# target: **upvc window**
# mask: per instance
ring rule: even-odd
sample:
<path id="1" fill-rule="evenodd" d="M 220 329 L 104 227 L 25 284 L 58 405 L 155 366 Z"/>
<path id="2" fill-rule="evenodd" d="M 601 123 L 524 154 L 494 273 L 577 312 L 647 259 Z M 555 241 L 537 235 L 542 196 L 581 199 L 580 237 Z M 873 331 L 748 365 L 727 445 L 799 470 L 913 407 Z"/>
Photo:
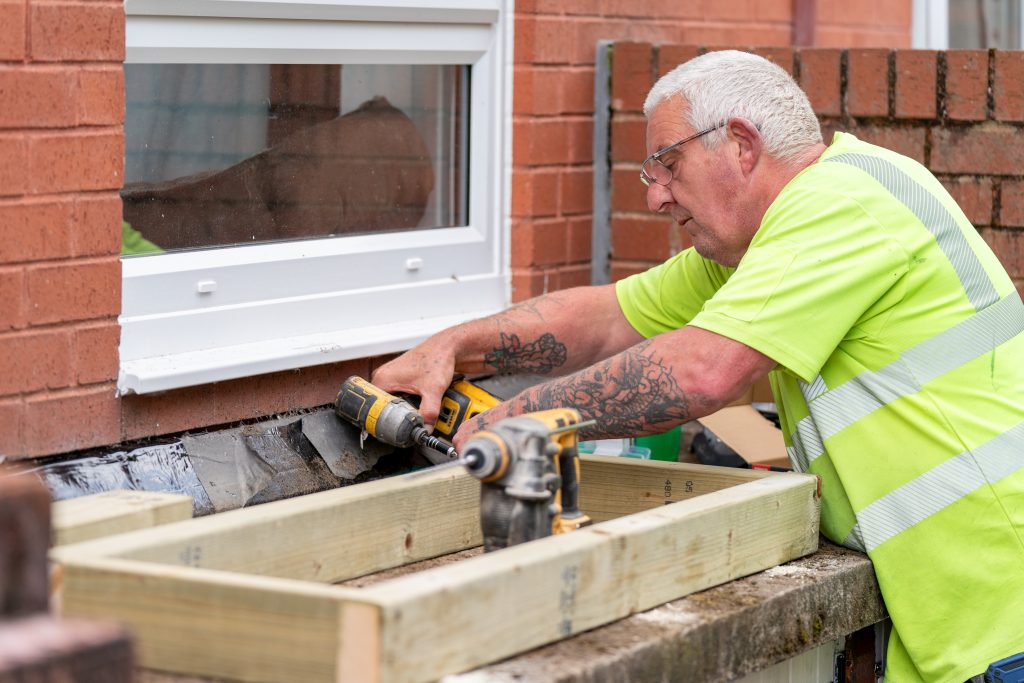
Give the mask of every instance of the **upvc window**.
<path id="1" fill-rule="evenodd" d="M 1021 49 L 1024 45 L 1024 11 L 1021 0 L 913 0 L 913 10 L 912 43 L 914 48 L 942 49 Z"/>
<path id="2" fill-rule="evenodd" d="M 125 222 L 120 391 L 142 393 L 404 350 L 441 328 L 502 309 L 510 301 L 506 251 L 509 128 L 509 35 L 504 0 L 359 0 L 342 2 L 335 0 L 127 0 Z"/>

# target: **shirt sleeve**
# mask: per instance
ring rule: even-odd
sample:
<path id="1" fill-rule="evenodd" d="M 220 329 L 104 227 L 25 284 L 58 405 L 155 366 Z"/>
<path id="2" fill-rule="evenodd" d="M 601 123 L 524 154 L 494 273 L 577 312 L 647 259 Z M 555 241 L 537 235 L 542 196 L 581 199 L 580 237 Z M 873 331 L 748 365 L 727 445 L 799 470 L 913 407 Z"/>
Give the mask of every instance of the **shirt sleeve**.
<path id="1" fill-rule="evenodd" d="M 757 234 L 733 275 L 689 323 L 743 343 L 772 358 L 806 382 L 811 382 L 845 337 L 857 333 L 853 330 L 867 310 L 908 272 L 908 255 L 883 226 L 854 201 L 838 192 L 798 190 L 784 191 L 770 207 Z"/>
<path id="2" fill-rule="evenodd" d="M 661 264 L 641 273 L 635 274 L 616 283 L 616 294 L 623 313 L 631 325 L 642 335 L 648 338 L 685 326 L 728 278 L 732 270 L 702 258 L 694 249 L 689 248 Z"/>

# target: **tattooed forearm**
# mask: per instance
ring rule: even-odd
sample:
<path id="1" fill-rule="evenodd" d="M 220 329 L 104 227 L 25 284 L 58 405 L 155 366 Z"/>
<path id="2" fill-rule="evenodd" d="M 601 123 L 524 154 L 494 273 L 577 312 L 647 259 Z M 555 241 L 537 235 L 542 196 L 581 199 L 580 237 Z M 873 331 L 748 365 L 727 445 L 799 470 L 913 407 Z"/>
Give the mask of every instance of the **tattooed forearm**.
<path id="1" fill-rule="evenodd" d="M 558 341 L 552 333 L 545 333 L 535 341 L 523 343 L 517 334 L 508 335 L 501 332 L 501 345 L 485 355 L 484 361 L 502 375 L 521 373 L 530 374 L 548 374 L 566 362 L 566 346 Z"/>
<path id="2" fill-rule="evenodd" d="M 584 420 L 595 419 L 598 424 L 583 431 L 583 438 L 599 438 L 609 436 L 632 436 L 675 425 L 690 418 L 690 397 L 682 390 L 672 375 L 671 368 L 649 349 L 651 342 L 646 341 L 615 357 L 565 378 L 552 381 L 521 394 L 520 410 L 527 412 L 563 406 L 577 409 Z"/>

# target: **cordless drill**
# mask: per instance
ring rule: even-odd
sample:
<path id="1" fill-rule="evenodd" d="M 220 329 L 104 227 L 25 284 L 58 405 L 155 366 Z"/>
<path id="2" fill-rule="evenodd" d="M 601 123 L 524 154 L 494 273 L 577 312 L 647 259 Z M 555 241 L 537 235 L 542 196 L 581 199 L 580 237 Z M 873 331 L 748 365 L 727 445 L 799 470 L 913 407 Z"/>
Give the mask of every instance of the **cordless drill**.
<path id="1" fill-rule="evenodd" d="M 451 462 L 458 457 L 453 446 L 431 435 L 425 427 L 422 417 L 415 407 L 406 401 L 382 390 L 358 376 L 351 376 L 343 383 L 335 402 L 335 414 L 362 429 L 362 436 L 369 435 L 387 444 L 400 448 L 404 448 L 419 445 L 442 454 Z"/>
<path id="2" fill-rule="evenodd" d="M 481 480 L 481 524 L 486 552 L 573 530 L 590 523 L 591 519 L 579 509 L 577 432 L 582 426 L 579 413 L 572 409 L 553 409 L 500 420 L 488 430 L 480 431 L 467 443 L 461 458 L 469 473 Z"/>

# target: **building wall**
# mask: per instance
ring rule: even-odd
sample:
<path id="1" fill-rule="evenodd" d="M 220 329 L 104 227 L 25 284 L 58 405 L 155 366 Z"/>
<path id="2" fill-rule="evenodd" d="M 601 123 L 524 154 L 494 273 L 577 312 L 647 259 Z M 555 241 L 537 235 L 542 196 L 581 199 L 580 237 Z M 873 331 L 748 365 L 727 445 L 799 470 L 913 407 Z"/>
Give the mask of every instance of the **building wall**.
<path id="1" fill-rule="evenodd" d="M 821 120 L 826 140 L 838 129 L 917 159 L 939 177 L 992 248 L 1024 296 L 1024 51 L 949 50 L 944 52 L 898 49 L 785 48 L 756 50 L 796 76 Z M 668 219 L 648 213 L 638 173 L 644 157 L 642 102 L 654 76 L 710 48 L 703 47 L 624 42 L 613 45 L 611 140 L 611 268 L 613 280 L 645 269 L 691 245 L 685 231 Z"/>
<path id="2" fill-rule="evenodd" d="M 124 12 L 118 0 L 0 0 L 0 447 L 0 454 L 13 457 L 47 455 L 244 420 L 331 402 L 341 380 L 352 373 L 368 374 L 379 359 L 367 359 L 242 379 L 148 396 L 115 396 L 119 334 L 121 205 L 118 193 L 123 181 L 124 51 Z M 788 47 L 796 30 L 822 45 L 910 45 L 910 0 L 824 0 L 795 3 L 791 0 L 652 0 L 519 0 L 515 13 L 512 270 L 515 300 L 589 281 L 592 163 L 594 47 L 599 39 L 720 45 L 734 44 Z M 993 233 L 993 239 L 1010 239 L 1014 233 Z"/>

